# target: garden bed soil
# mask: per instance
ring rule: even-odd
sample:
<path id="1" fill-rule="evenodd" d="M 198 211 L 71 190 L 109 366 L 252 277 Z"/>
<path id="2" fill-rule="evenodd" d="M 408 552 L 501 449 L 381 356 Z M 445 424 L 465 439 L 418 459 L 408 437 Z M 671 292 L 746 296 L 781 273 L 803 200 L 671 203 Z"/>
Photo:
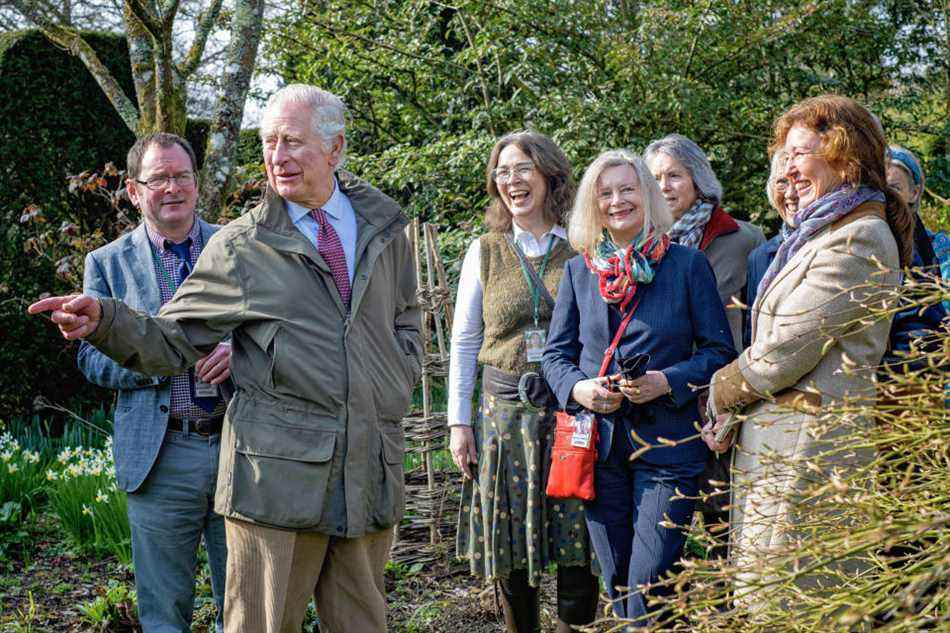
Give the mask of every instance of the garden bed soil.
<path id="1" fill-rule="evenodd" d="M 126 633 L 140 629 L 127 620 L 103 629 L 82 621 L 80 606 L 96 599 L 111 580 L 133 587 L 133 574 L 113 558 L 102 559 L 77 553 L 69 547 L 56 519 L 48 515 L 41 515 L 23 525 L 18 536 L 6 535 L 6 551 L 0 558 L 0 633 L 20 633 L 28 631 L 39 633 L 83 633 L 99 630 Z M 466 565 L 443 561 L 429 564 L 410 573 L 396 566 L 387 571 L 390 632 L 395 633 L 459 633 L 461 627 L 467 633 L 496 633 L 504 630 L 500 614 L 496 609 L 494 591 L 468 574 Z M 199 574 L 195 620 L 192 633 L 208 633 L 212 631 L 214 614 L 206 572 Z M 548 577 L 543 587 L 542 616 L 545 630 L 553 630 L 554 623 L 552 582 Z M 304 630 L 314 630 L 311 623 Z"/>

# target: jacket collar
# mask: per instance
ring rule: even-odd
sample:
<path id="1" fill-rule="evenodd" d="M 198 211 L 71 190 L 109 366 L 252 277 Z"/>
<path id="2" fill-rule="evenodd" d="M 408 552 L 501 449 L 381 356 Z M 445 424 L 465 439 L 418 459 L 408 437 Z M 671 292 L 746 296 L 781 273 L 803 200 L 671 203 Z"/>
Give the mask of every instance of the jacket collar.
<path id="1" fill-rule="evenodd" d="M 124 256 L 131 264 L 130 269 L 143 300 L 143 307 L 151 314 L 157 313 L 161 306 L 161 296 L 159 282 L 155 268 L 152 246 L 143 220 L 132 232 Z"/>
<path id="2" fill-rule="evenodd" d="M 730 234 L 739 231 L 739 225 L 734 219 L 719 206 L 715 207 L 705 227 L 699 249 L 704 251 L 714 239 L 720 236 Z"/>
<path id="3" fill-rule="evenodd" d="M 137 286 L 143 298 L 143 305 L 150 314 L 156 314 L 161 306 L 161 292 L 153 255 L 152 245 L 144 220 L 131 233 L 124 257 L 132 263 L 131 269 Z M 205 246 L 214 232 L 214 226 L 203 220 L 200 216 L 196 216 L 196 222 L 200 230 L 201 242 Z"/>
<path id="4" fill-rule="evenodd" d="M 348 197 L 358 219 L 377 228 L 385 226 L 403 215 L 395 202 L 361 179 L 346 171 L 338 171 L 337 176 L 338 189 Z M 284 236 L 301 235 L 293 223 L 287 210 L 284 200 L 268 185 L 266 189 L 263 202 L 257 210 L 255 219 L 259 226 Z"/>

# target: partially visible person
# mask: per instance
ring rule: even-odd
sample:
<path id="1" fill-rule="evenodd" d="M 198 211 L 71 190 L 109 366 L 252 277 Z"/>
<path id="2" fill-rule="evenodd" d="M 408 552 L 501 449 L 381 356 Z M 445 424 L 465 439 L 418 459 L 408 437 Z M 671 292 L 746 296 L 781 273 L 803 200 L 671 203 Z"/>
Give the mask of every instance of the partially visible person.
<path id="1" fill-rule="evenodd" d="M 563 409 L 596 415 L 598 460 L 594 472 L 595 500 L 586 504 L 587 525 L 615 615 L 648 625 L 651 611 L 641 585 L 657 581 L 681 557 L 708 451 L 693 433 L 698 417 L 696 386 L 706 384 L 714 372 L 735 357 L 734 345 L 712 268 L 701 252 L 673 243 L 666 234 L 673 222 L 657 183 L 642 159 L 622 149 L 601 154 L 585 171 L 570 220 L 569 239 L 580 255 L 568 260 L 560 286 L 542 364 L 545 376 Z M 631 359 L 645 353 L 647 372 L 641 377 L 620 382 L 618 391 L 611 391 L 607 377 L 617 380 L 622 361 Z M 659 438 L 681 443 L 664 447 Z M 659 587 L 656 594 L 668 593 L 669 587 Z M 634 437 L 652 446 L 646 450 Z"/>
<path id="2" fill-rule="evenodd" d="M 742 300 L 746 283 L 748 258 L 751 251 L 766 241 L 762 230 L 747 222 L 734 220 L 722 207 L 722 187 L 706 155 L 695 142 L 679 134 L 671 134 L 649 144 L 643 155 L 657 181 L 672 213 L 673 224 L 669 232 L 673 242 L 699 249 L 704 252 L 715 274 L 719 296 L 726 310 L 735 349 L 738 353 L 743 347 L 743 323 L 748 320 L 745 311 L 734 304 L 733 298 Z M 727 496 L 716 491 L 724 489 L 722 484 L 729 481 L 729 455 L 710 454 L 701 481 L 702 500 L 699 505 L 707 532 L 716 539 L 708 554 L 721 558 L 726 552 L 724 537 L 728 523 Z"/>
<path id="3" fill-rule="evenodd" d="M 223 517 L 214 511 L 221 427 L 226 403 L 218 388 L 229 379 L 231 347 L 221 342 L 212 353 L 198 360 L 194 369 L 169 377 L 147 375 L 125 368 L 83 340 L 78 353 L 79 368 L 90 382 L 117 391 L 113 444 L 117 487 L 126 491 L 139 619 L 144 633 L 186 633 L 191 630 L 198 549 L 203 537 L 208 556 L 213 596 L 217 607 L 216 630 L 222 632 L 227 552 Z M 206 243 L 219 228 L 202 220 L 196 213 L 197 190 L 195 154 L 187 140 L 172 134 L 158 133 L 138 139 L 128 153 L 126 187 L 130 199 L 142 214 L 142 223 L 131 232 L 88 254 L 84 264 L 84 292 L 92 297 L 116 299 L 153 316 L 168 301 L 194 267 Z"/>
<path id="4" fill-rule="evenodd" d="M 569 160 L 550 138 L 532 131 L 507 134 L 494 145 L 486 171 L 486 186 L 491 202 L 485 218 L 490 231 L 471 242 L 461 270 L 452 337 L 449 382 L 450 453 L 464 475 L 462 507 L 459 517 L 457 553 L 469 561 L 472 574 L 497 581 L 508 633 L 533 633 L 540 630 L 540 581 L 546 568 L 556 564 L 558 633 L 564 633 L 595 618 L 599 584 L 590 569 L 591 557 L 581 501 L 545 498 L 554 432 L 554 408 L 538 409 L 520 401 L 518 385 L 522 374 L 538 370 L 553 306 L 546 299 L 556 293 L 566 261 L 575 255 L 562 223 L 573 199 L 574 189 Z M 479 361 L 483 366 L 481 405 L 473 421 L 471 403 Z"/>
<path id="5" fill-rule="evenodd" d="M 792 232 L 786 237 L 759 285 L 758 297 L 752 311 L 752 345 L 713 377 L 709 405 L 713 420 L 702 429 L 709 448 L 720 452 L 732 444 L 736 432 L 717 442 L 716 433 L 737 412 L 743 413 L 734 460 L 730 555 L 740 570 L 735 579 L 739 595 L 766 578 L 769 555 L 783 551 L 797 538 L 799 510 L 794 495 L 835 467 L 843 478 L 871 463 L 874 450 L 861 445 L 840 446 L 874 421 L 849 417 L 849 423 L 828 423 L 829 412 L 849 399 L 870 400 L 875 396 L 874 372 L 886 349 L 890 318 L 874 310 L 888 305 L 901 281 L 900 267 L 911 262 L 913 243 L 913 218 L 904 201 L 886 186 L 883 138 L 865 108 L 845 96 L 825 95 L 804 100 L 779 117 L 775 123 L 772 152 L 784 151 L 787 156 L 785 175 L 800 197 Z M 865 566 L 859 558 L 847 557 L 835 563 L 841 573 L 855 573 Z M 818 578 L 804 573 L 795 581 L 801 586 L 813 588 Z M 836 582 L 833 576 L 825 575 L 823 582 Z"/>
<path id="6" fill-rule="evenodd" d="M 914 252 L 910 274 L 918 281 L 925 283 L 942 276 L 941 263 L 936 253 L 932 235 L 928 233 L 919 214 L 920 202 L 925 182 L 923 170 L 917 157 L 904 148 L 891 145 L 887 153 L 887 182 L 907 204 L 914 216 Z M 934 333 L 941 329 L 941 325 L 947 315 L 944 302 L 925 306 L 911 306 L 896 315 L 892 325 L 889 348 L 884 360 L 885 364 L 894 368 L 904 365 L 909 369 L 921 369 L 926 363 L 926 359 L 908 363 L 901 361 L 901 356 L 907 353 L 913 345 L 921 345 L 934 351 L 940 344 Z"/>
<path id="7" fill-rule="evenodd" d="M 651 143 L 644 152 L 644 159 L 659 183 L 662 193 L 668 204 L 674 222 L 669 232 L 673 242 L 704 251 L 716 275 L 718 292 L 726 309 L 735 348 L 738 352 L 742 347 L 742 311 L 733 305 L 733 297 L 742 299 L 745 284 L 747 260 L 750 252 L 765 241 L 764 233 L 753 224 L 733 219 L 722 207 L 723 189 L 706 155 L 698 145 L 690 139 L 678 134 L 670 134 Z"/>
<path id="8" fill-rule="evenodd" d="M 770 172 L 766 187 L 767 196 L 770 204 L 778 213 L 783 222 L 778 232 L 771 239 L 755 248 L 749 255 L 748 260 L 744 302 L 747 308 L 744 312 L 743 350 L 751 344 L 751 311 L 757 297 L 758 285 L 772 261 L 781 244 L 793 229 L 792 221 L 798 209 L 798 193 L 784 173 L 787 157 L 783 150 L 773 153 L 770 163 Z"/>

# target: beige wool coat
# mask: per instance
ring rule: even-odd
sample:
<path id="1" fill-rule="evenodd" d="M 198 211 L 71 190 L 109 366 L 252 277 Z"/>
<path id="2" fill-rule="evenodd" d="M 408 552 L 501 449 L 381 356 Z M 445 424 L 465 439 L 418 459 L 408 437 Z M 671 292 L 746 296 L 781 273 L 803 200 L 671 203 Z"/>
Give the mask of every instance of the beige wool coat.
<path id="1" fill-rule="evenodd" d="M 829 408 L 850 398 L 869 399 L 874 397 L 874 376 L 887 344 L 891 318 L 873 314 L 872 304 L 878 309 L 890 303 L 900 282 L 898 248 L 880 203 L 867 202 L 814 236 L 785 266 L 752 306 L 752 344 L 735 361 L 714 374 L 711 397 L 715 414 L 745 406 L 734 457 L 730 554 L 745 571 L 738 580 L 738 585 L 753 583 L 767 555 L 780 551 L 794 539 L 796 518 L 795 495 L 817 479 L 827 481 L 832 468 L 850 469 L 873 460 L 873 451 L 845 450 L 829 455 L 826 451 L 871 422 L 862 418 L 830 418 Z M 814 462 L 811 470 L 804 462 Z"/>
<path id="2" fill-rule="evenodd" d="M 400 521 L 404 511 L 404 440 L 401 421 L 421 372 L 420 320 L 413 255 L 403 229 L 407 221 L 395 202 L 362 180 L 341 171 L 337 180 L 356 212 L 358 233 L 350 310 L 343 305 L 327 264 L 308 239 L 293 225 L 282 199 L 269 188 L 262 204 L 219 230 L 207 244 L 193 272 L 154 318 L 111 299 L 102 299 L 103 320 L 87 341 L 124 366 L 152 376 L 181 374 L 230 332 L 233 342 L 231 369 L 236 391 L 227 412 L 222 433 L 215 508 L 221 515 L 268 526 L 353 538 L 385 529 Z"/>

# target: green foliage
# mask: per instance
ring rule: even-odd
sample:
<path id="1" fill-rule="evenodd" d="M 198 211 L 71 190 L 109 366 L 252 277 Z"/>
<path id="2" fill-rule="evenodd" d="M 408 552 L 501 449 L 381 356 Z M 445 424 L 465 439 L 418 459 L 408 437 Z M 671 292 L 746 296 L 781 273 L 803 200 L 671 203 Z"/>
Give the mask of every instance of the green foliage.
<path id="1" fill-rule="evenodd" d="M 0 243 L 0 324 L 6 343 L 0 351 L 0 412 L 10 413 L 27 410 L 34 396 L 41 391 L 51 399 L 64 402 L 84 387 L 84 381 L 57 333 L 42 320 L 24 318 L 25 303 L 43 291 L 71 291 L 77 288 L 57 282 L 54 263 L 36 259 L 24 249 L 29 232 L 19 222 L 27 204 L 36 204 L 43 209 L 50 226 L 60 229 L 63 213 L 71 206 L 64 183 L 67 175 L 108 161 L 121 162 L 133 138 L 79 60 L 49 42 L 37 30 L 0 34 L 0 126 L 0 209 L 3 231 Z M 134 95 L 125 39 L 116 35 L 88 34 L 88 40 L 129 95 Z"/>
<path id="2" fill-rule="evenodd" d="M 6 430 L 0 433 L 0 531 L 6 527 L 16 527 L 27 512 L 33 509 L 44 489 L 45 474 L 45 466 L 39 453 L 23 448 L 18 440 Z"/>
<path id="3" fill-rule="evenodd" d="M 67 420 L 60 425 L 54 425 L 50 418 L 36 414 L 26 417 L 16 417 L 6 424 L 6 429 L 19 443 L 24 450 L 34 451 L 40 454 L 41 460 L 44 464 L 52 463 L 65 449 L 75 447 L 104 448 L 112 432 L 113 424 L 110 412 L 100 407 L 83 414 L 85 417 L 76 416 Z"/>
<path id="4" fill-rule="evenodd" d="M 867 102 L 895 131 L 895 140 L 904 141 L 936 161 L 936 139 L 947 136 L 946 106 L 939 101 L 940 66 L 930 60 L 942 59 L 940 13 L 924 4 L 834 0 L 818 3 L 802 1 L 623 2 L 467 1 L 446 4 L 407 0 L 363 2 L 305 0 L 302 9 L 273 24 L 267 41 L 273 69 L 289 81 L 316 83 L 344 97 L 353 120 L 349 134 L 352 169 L 400 200 L 409 212 L 455 230 L 459 243 L 478 226 L 486 201 L 483 169 L 495 138 L 526 126 L 551 135 L 573 160 L 576 177 L 598 152 L 614 146 L 641 150 L 648 142 L 674 130 L 695 139 L 708 153 L 725 189 L 725 204 L 736 216 L 774 225 L 764 194 L 771 121 L 797 99 L 823 92 L 839 92 Z M 460 252 L 450 233 L 449 259 Z"/>
<path id="5" fill-rule="evenodd" d="M 136 592 L 124 584 L 111 580 L 106 587 L 99 587 L 96 591 L 100 594 L 91 602 L 83 604 L 79 608 L 82 615 L 82 622 L 95 627 L 100 631 L 118 630 L 122 626 L 137 622 L 137 599 Z"/>
<path id="6" fill-rule="evenodd" d="M 46 476 L 49 481 L 49 506 L 60 522 L 75 545 L 84 550 L 115 555 L 122 564 L 131 564 L 131 535 L 128 521 L 126 493 L 116 488 L 110 445 L 104 449 L 84 449 L 80 447 L 63 450 L 53 467 L 47 470 Z"/>

